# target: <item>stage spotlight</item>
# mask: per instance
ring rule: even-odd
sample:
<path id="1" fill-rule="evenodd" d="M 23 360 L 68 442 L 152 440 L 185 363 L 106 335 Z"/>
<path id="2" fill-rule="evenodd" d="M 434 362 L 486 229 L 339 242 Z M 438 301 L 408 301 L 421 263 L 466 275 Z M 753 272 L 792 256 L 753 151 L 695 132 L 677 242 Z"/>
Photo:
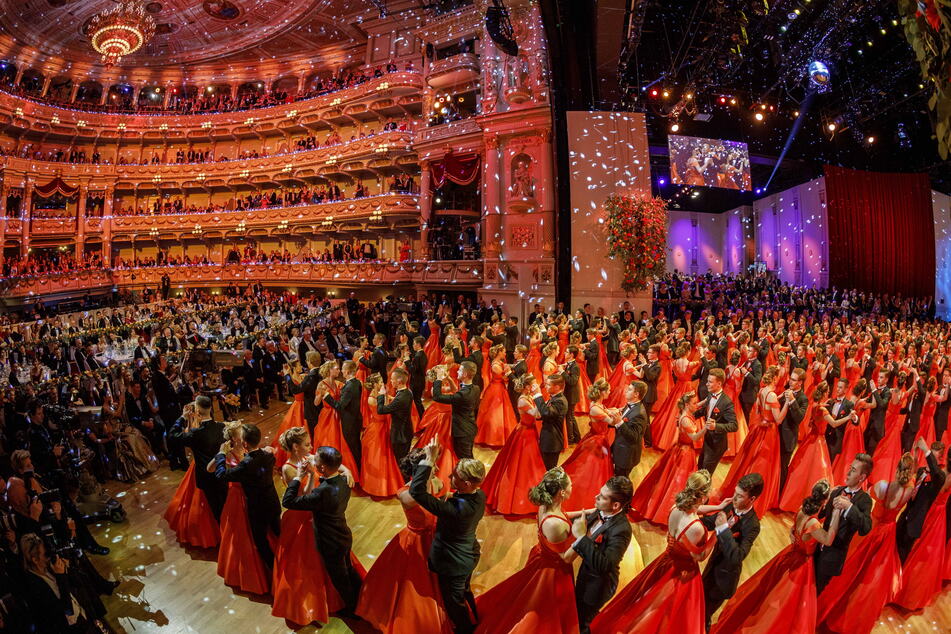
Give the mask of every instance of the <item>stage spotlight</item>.
<path id="1" fill-rule="evenodd" d="M 837 128 L 837 127 L 836 123 L 832 122 L 831 122 L 827 124 L 827 130 L 830 132 L 834 132 Z"/>
<path id="2" fill-rule="evenodd" d="M 875 143 L 876 139 L 874 136 L 868 136 L 866 140 L 867 143 L 870 144 L 870 145 Z"/>
<path id="3" fill-rule="evenodd" d="M 662 186 L 666 185 L 666 181 L 667 182 L 665 178 L 660 178 L 658 181 L 658 185 L 661 186 Z"/>
<path id="4" fill-rule="evenodd" d="M 670 94 L 667 90 L 664 90 L 662 94 L 663 98 L 667 98 L 671 95 Z"/>
<path id="5" fill-rule="evenodd" d="M 762 113 L 758 112 L 756 113 L 755 113 L 754 117 L 758 122 L 762 122 L 764 120 L 764 116 Z"/>
<path id="6" fill-rule="evenodd" d="M 687 93 L 684 97 L 688 100 L 692 100 L 694 95 L 692 94 L 694 93 Z"/>
<path id="7" fill-rule="evenodd" d="M 658 96 L 658 92 L 656 89 L 652 89 L 650 92 L 650 94 L 653 98 L 654 97 Z"/>
<path id="8" fill-rule="evenodd" d="M 673 123 L 672 123 L 670 127 L 670 131 L 675 133 L 679 131 L 680 129 L 679 123 L 675 122 Z"/>
<path id="9" fill-rule="evenodd" d="M 810 87 L 817 92 L 825 92 L 831 89 L 831 74 L 827 65 L 823 61 L 815 60 L 809 64 L 807 73 L 809 78 Z"/>

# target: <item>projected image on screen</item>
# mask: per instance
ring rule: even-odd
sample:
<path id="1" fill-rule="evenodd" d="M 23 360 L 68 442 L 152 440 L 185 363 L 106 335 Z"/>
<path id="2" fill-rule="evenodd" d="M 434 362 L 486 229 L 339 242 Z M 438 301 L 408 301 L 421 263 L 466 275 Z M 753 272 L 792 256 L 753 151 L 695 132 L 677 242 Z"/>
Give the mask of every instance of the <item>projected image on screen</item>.
<path id="1" fill-rule="evenodd" d="M 669 135 L 669 149 L 672 182 L 676 184 L 725 188 L 746 191 L 751 190 L 751 182 L 748 149 L 745 143 L 722 140 L 674 135 Z"/>

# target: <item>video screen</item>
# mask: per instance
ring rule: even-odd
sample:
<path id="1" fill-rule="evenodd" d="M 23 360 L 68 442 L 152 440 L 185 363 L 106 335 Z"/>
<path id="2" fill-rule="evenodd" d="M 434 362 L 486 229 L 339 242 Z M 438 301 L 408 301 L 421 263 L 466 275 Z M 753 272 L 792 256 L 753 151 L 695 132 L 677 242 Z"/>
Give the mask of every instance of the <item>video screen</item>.
<path id="1" fill-rule="evenodd" d="M 669 146 L 671 177 L 673 183 L 682 185 L 714 187 L 747 191 L 752 190 L 748 149 L 747 144 L 740 142 L 675 135 L 669 135 Z"/>

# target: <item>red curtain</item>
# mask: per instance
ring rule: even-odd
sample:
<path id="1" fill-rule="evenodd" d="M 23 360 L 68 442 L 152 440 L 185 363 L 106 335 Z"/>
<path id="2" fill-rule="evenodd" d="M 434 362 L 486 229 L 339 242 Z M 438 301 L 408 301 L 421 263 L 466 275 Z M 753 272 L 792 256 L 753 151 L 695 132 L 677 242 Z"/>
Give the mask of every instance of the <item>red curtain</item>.
<path id="1" fill-rule="evenodd" d="M 900 293 L 904 296 L 930 296 L 934 294 L 936 260 L 935 256 L 934 229 L 930 182 L 927 174 L 877 173 L 825 166 L 830 264 L 829 271 L 830 284 L 842 288 L 853 288 L 876 293 Z"/>
<path id="2" fill-rule="evenodd" d="M 48 183 L 42 186 L 38 185 L 34 187 L 34 192 L 44 198 L 49 197 L 55 193 L 59 193 L 67 197 L 71 197 L 75 195 L 79 192 L 79 186 L 71 187 L 59 177 L 57 177 Z"/>
<path id="3" fill-rule="evenodd" d="M 449 154 L 442 161 L 430 163 L 431 178 L 431 189 L 434 190 L 444 185 L 447 180 L 462 185 L 470 184 L 478 177 L 481 158 L 479 154 L 455 155 Z"/>

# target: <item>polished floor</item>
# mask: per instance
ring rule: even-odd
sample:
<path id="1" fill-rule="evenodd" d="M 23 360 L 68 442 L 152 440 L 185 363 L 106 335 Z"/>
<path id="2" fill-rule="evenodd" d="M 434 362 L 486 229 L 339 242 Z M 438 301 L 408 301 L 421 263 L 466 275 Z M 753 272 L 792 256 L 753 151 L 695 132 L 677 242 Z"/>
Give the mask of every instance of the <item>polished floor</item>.
<path id="1" fill-rule="evenodd" d="M 216 574 L 215 551 L 183 550 L 161 517 L 183 474 L 164 469 L 134 484 L 109 483 L 108 490 L 120 499 L 128 513 L 128 520 L 121 524 L 99 524 L 93 529 L 99 541 L 112 549 L 110 556 L 93 558 L 103 574 L 123 580 L 114 596 L 107 599 L 110 622 L 117 632 L 144 634 L 149 632 L 219 634 L 279 633 L 293 631 L 291 624 L 271 616 L 267 598 L 234 593 Z M 521 568 L 537 538 L 533 520 L 509 521 L 497 516 L 486 516 L 478 529 L 484 552 L 473 579 L 474 592 L 479 593 Z M 374 501 L 367 497 L 353 497 L 347 514 L 354 534 L 354 552 L 368 569 L 387 543 L 404 525 L 404 517 L 396 500 Z M 909 614 L 887 607 L 874 631 L 912 633 L 951 632 L 951 584 L 933 605 L 922 612 Z M 744 565 L 744 580 L 788 543 L 788 529 L 793 516 L 770 514 L 764 519 L 762 532 Z M 665 543 L 664 531 L 640 522 L 633 527 L 635 540 L 623 563 L 621 587 L 663 550 Z M 259 423 L 267 441 L 280 422 L 287 405 L 279 403 L 267 410 L 248 414 L 246 421 Z M 333 633 L 368 633 L 376 631 L 362 623 L 334 618 L 323 628 L 309 626 L 297 631 Z M 659 454 L 648 450 L 634 474 L 635 483 L 645 475 Z M 477 449 L 476 456 L 490 464 L 496 452 Z M 725 477 L 727 466 L 721 465 L 715 476 Z"/>

